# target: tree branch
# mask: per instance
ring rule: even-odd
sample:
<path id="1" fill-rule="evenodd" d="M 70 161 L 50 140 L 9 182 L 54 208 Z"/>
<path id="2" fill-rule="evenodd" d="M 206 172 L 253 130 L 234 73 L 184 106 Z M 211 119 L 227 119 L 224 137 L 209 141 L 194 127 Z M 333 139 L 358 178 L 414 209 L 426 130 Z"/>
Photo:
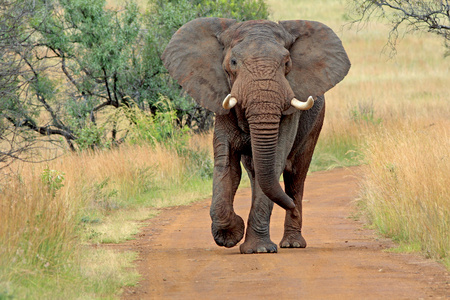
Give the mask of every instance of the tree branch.
<path id="1" fill-rule="evenodd" d="M 406 24 L 405 32 L 421 30 L 433 33 L 444 38 L 445 46 L 450 48 L 450 8 L 449 1 L 418 1 L 404 0 L 400 1 L 394 0 L 353 0 L 357 12 L 360 17 L 353 23 L 371 19 L 379 11 L 380 15 L 390 21 L 392 25 L 389 41 L 395 52 L 395 42 L 398 36 L 397 32 L 401 25 Z M 390 15 L 389 10 L 396 13 Z"/>

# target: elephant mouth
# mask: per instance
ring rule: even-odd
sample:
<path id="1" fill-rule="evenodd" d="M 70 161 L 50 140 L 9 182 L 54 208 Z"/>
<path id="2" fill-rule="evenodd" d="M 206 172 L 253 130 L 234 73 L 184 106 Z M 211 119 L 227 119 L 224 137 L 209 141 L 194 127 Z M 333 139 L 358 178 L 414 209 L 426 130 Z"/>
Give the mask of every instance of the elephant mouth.
<path id="1" fill-rule="evenodd" d="M 312 96 L 309 96 L 305 103 L 299 100 L 294 97 L 291 101 L 291 106 L 292 106 L 298 110 L 299 110 L 303 111 L 308 110 L 313 107 L 314 103 L 314 100 Z M 233 108 L 238 102 L 238 100 L 230 94 L 228 94 L 225 98 L 222 103 L 223 108 L 228 110 Z"/>

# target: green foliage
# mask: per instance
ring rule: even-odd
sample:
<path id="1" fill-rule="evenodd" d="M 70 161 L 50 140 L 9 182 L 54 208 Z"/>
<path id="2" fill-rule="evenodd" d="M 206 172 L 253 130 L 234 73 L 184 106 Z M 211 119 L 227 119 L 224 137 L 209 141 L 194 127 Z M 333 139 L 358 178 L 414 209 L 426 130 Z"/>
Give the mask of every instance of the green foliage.
<path id="1" fill-rule="evenodd" d="M 34 6 L 25 22 L 30 29 L 28 46 L 13 50 L 15 57 L 21 58 L 21 65 L 13 67 L 25 70 L 13 78 L 17 85 L 14 93 L 9 93 L 8 101 L 0 108 L 1 117 L 6 119 L 16 127 L 26 128 L 44 135 L 58 134 L 64 137 L 74 150 L 73 141 L 79 139 L 78 143 L 79 149 L 108 146 L 105 132 L 114 130 L 114 124 L 106 126 L 98 122 L 99 114 L 106 106 L 118 107 L 126 102 L 127 89 L 136 82 L 129 82 L 128 72 L 135 73 L 129 64 L 133 57 L 135 45 L 139 45 L 143 33 L 141 15 L 136 3 L 129 3 L 121 10 L 106 9 L 104 0 L 87 1 L 83 0 L 35 0 L 32 4 L 25 0 L 17 0 L 13 5 L 26 4 Z"/>
<path id="2" fill-rule="evenodd" d="M 42 182 L 46 185 L 48 190 L 53 196 L 54 197 L 56 192 L 61 189 L 64 185 L 63 183 L 64 179 L 64 172 L 60 172 L 56 170 L 51 170 L 47 167 L 48 168 L 45 168 L 41 174 L 41 178 Z"/>
<path id="3" fill-rule="evenodd" d="M 257 19 L 268 19 L 268 6 L 264 1 L 260 0 L 219 0 L 215 1 L 207 0 L 196 0 L 198 1 L 193 1 L 198 9 L 202 14 L 203 16 L 210 17 L 215 17 L 220 16 L 220 17 L 237 19 L 239 21 L 243 21 Z"/>
<path id="4" fill-rule="evenodd" d="M 205 150 L 196 149 L 196 151 L 192 151 L 188 152 L 187 156 L 190 162 L 189 168 L 192 174 L 196 174 L 200 178 L 204 180 L 212 179 L 213 177 L 214 163 L 213 159 L 209 153 Z"/>
<path id="5" fill-rule="evenodd" d="M 178 118 L 172 104 L 164 96 L 160 95 L 160 100 L 157 104 L 158 108 L 154 114 L 141 110 L 136 106 L 126 107 L 122 107 L 122 111 L 127 120 L 130 121 L 128 139 L 129 143 L 136 144 L 148 143 L 152 145 L 163 144 L 168 148 L 175 148 L 180 154 L 186 146 L 188 136 L 189 128 L 184 126 L 180 128 L 177 124 Z"/>
<path id="6" fill-rule="evenodd" d="M 92 123 L 88 123 L 88 125 L 80 128 L 76 131 L 78 137 L 76 140 L 76 144 L 78 145 L 78 149 L 82 150 L 91 149 L 96 149 L 107 148 L 111 145 L 110 141 L 109 141 L 104 138 L 106 134 L 105 129 L 102 127 L 96 126 Z"/>
<path id="7" fill-rule="evenodd" d="M 360 101 L 357 106 L 355 106 L 349 109 L 350 117 L 350 119 L 356 123 L 360 123 L 363 122 L 367 124 L 368 123 L 372 124 L 373 125 L 377 125 L 381 123 L 383 118 L 379 118 L 375 117 L 375 110 L 373 104 L 373 102 L 362 102 Z"/>
<path id="8" fill-rule="evenodd" d="M 91 192 L 89 193 L 91 196 L 91 201 L 90 206 L 103 211 L 108 211 L 119 208 L 118 197 L 118 191 L 114 188 L 109 187 L 110 183 L 110 178 L 105 178 L 104 180 L 98 183 L 94 183 L 91 188 Z"/>
<path id="9" fill-rule="evenodd" d="M 205 130 L 212 126 L 212 114 L 199 106 L 174 83 L 163 66 L 159 57 L 175 31 L 188 21 L 200 17 L 223 17 L 241 20 L 267 18 L 267 5 L 260 0 L 207 1 L 203 0 L 179 0 L 173 1 L 151 0 L 149 9 L 144 15 L 134 1 L 128 2 L 122 7 L 113 9 L 105 8 L 106 0 L 32 0 L 18 0 L 10 5 L 14 8 L 32 6 L 18 27 L 12 22 L 17 38 L 26 36 L 28 40 L 26 46 L 19 48 L 7 48 L 6 53 L 11 55 L 0 54 L 0 63 L 4 70 L 25 70 L 0 79 L 0 96 L 3 85 L 9 89 L 0 106 L 0 118 L 9 122 L 12 126 L 48 136 L 56 134 L 64 138 L 72 150 L 108 148 L 127 137 L 127 125 L 116 121 L 105 122 L 103 113 L 107 107 L 115 109 L 130 108 L 135 104 L 153 120 L 140 116 L 134 124 L 133 144 L 140 138 L 149 142 L 177 139 L 179 131 L 169 127 L 188 127 L 199 130 Z M 7 24 L 19 16 L 8 10 Z M 170 99 L 171 107 L 161 104 L 161 97 Z M 18 44 L 13 38 L 10 44 Z"/>

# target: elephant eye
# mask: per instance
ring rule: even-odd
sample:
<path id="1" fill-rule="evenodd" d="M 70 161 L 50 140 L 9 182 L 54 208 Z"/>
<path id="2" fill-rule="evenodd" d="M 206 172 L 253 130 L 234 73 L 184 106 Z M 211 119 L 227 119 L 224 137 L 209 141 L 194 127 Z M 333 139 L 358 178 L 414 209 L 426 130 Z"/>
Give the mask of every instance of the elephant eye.
<path id="1" fill-rule="evenodd" d="M 286 61 L 285 64 L 285 75 L 286 75 L 290 72 L 292 64 L 292 62 L 290 59 Z"/>
<path id="2" fill-rule="evenodd" d="M 237 64 L 237 63 L 236 59 L 232 58 L 230 61 L 230 63 L 232 66 L 236 66 Z"/>
<path id="3" fill-rule="evenodd" d="M 291 59 L 287 59 L 285 63 L 285 67 L 291 67 L 292 63 Z"/>

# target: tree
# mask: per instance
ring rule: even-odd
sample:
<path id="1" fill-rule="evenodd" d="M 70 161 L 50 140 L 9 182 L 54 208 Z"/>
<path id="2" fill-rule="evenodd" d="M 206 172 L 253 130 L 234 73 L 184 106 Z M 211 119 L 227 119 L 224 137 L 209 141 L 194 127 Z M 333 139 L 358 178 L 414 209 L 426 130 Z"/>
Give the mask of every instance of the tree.
<path id="1" fill-rule="evenodd" d="M 25 119 L 20 116 L 23 109 L 23 100 L 29 92 L 30 82 L 21 79 L 31 77 L 31 70 L 27 63 L 31 48 L 31 38 L 34 32 L 27 24 L 35 11 L 34 1 L 20 0 L 12 1 L 0 0 L 0 170 L 6 167 L 16 160 L 32 162 L 40 161 L 42 157 L 37 153 L 55 140 L 49 137 L 37 140 L 35 135 L 26 128 L 37 132 L 46 131 L 45 127 L 39 127 L 31 118 Z M 38 72 L 44 71 L 41 66 L 31 65 L 31 68 Z"/>
<path id="2" fill-rule="evenodd" d="M 15 48 L 9 51 L 11 57 L 16 57 L 21 63 L 21 73 L 15 75 L 15 80 L 21 87 L 16 86 L 12 97 L 2 97 L 3 118 L 18 129 L 28 129 L 44 136 L 52 136 L 59 135 L 65 139 L 70 149 L 100 146 L 107 131 L 111 132 L 111 141 L 116 141 L 117 130 L 113 121 L 107 129 L 105 123 L 98 125 L 97 114 L 108 106 L 117 108 L 128 103 L 129 97 L 126 92 L 128 85 L 126 81 L 134 45 L 141 31 L 139 11 L 136 5 L 130 4 L 121 12 L 104 9 L 105 1 L 68 0 L 54 1 L 39 0 L 29 1 L 16 1 L 14 8 L 23 2 L 31 6 L 26 22 L 23 26 L 30 33 L 27 38 L 27 47 L 22 50 Z"/>
<path id="3" fill-rule="evenodd" d="M 381 17 L 390 21 L 392 28 L 389 37 L 389 42 L 394 51 L 395 45 L 399 34 L 399 30 L 403 25 L 406 32 L 419 31 L 429 32 L 437 35 L 443 38 L 445 47 L 450 50 L 450 3 L 448 0 L 444 1 L 432 0 L 427 1 L 415 0 L 352 0 L 358 15 L 357 21 L 367 21 L 375 17 Z"/>
<path id="4" fill-rule="evenodd" d="M 168 109 L 175 111 L 179 127 L 187 126 L 199 130 L 207 130 L 212 124 L 212 114 L 200 107 L 174 83 L 163 66 L 160 56 L 174 32 L 185 23 L 197 17 L 210 16 L 235 18 L 241 20 L 253 18 L 267 18 L 267 7 L 262 0 L 175 0 L 171 1 L 151 0 L 150 10 L 144 15 L 132 0 L 123 7 L 114 9 L 105 8 L 106 0 L 0 0 L 0 105 L 0 137 L 10 149 L 4 152 L 13 157 L 19 141 L 28 143 L 26 147 L 22 144 L 22 149 L 31 149 L 35 141 L 65 141 L 70 150 L 107 147 L 122 142 L 127 136 L 129 127 L 137 124 L 131 113 L 123 113 L 125 108 L 137 107 L 153 116 Z M 165 99 L 170 99 L 172 105 L 165 105 Z"/>

